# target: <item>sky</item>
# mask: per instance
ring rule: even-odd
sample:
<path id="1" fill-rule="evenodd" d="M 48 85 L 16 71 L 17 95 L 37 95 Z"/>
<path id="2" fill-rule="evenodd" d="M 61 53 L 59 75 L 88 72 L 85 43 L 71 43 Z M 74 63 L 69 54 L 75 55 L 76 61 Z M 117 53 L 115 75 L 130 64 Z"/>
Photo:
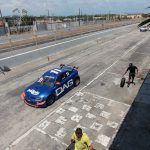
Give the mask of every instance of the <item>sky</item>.
<path id="1" fill-rule="evenodd" d="M 77 15 L 80 7 L 82 14 L 89 14 L 93 15 L 95 14 L 114 13 L 122 14 L 133 13 L 150 13 L 150 7 L 149 9 L 145 9 L 145 8 L 150 6 L 150 0 L 7 0 L 9 1 L 4 0 L 0 0 L 0 8 L 3 16 L 11 15 L 10 16 L 14 15 L 15 14 L 11 11 L 18 7 L 20 10 L 25 9 L 28 11 L 28 15 L 40 16 L 41 15 L 48 15 L 48 9 L 50 15 L 59 15 L 66 16 L 73 15 Z M 18 14 L 17 10 L 15 13 Z"/>

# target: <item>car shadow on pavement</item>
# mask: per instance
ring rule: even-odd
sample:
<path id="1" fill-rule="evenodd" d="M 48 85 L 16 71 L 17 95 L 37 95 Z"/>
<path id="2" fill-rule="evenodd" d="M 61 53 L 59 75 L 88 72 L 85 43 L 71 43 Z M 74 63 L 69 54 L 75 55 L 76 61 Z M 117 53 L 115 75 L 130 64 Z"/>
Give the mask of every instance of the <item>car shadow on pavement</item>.
<path id="1" fill-rule="evenodd" d="M 122 124 L 119 129 L 109 149 L 110 150 L 150 150 L 150 72 L 149 72 L 146 77 L 137 95 L 128 112 L 124 119 Z"/>
<path id="2" fill-rule="evenodd" d="M 64 96 L 70 91 L 76 87 L 72 86 L 69 88 L 57 97 L 55 98 L 55 102 L 54 103 L 59 100 Z M 42 108 L 46 108 L 52 106 L 53 104 L 49 106 L 44 105 L 43 107 L 39 107 Z"/>

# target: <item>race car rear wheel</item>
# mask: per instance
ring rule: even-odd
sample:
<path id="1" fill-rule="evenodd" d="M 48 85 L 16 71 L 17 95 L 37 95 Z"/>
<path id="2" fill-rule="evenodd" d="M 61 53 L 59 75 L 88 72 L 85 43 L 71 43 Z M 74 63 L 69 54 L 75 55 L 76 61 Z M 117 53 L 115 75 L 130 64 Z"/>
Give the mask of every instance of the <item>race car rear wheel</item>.
<path id="1" fill-rule="evenodd" d="M 46 101 L 46 105 L 48 106 L 52 105 L 55 101 L 55 96 L 52 95 L 48 97 Z"/>
<path id="2" fill-rule="evenodd" d="M 80 83 L 80 78 L 78 77 L 74 79 L 74 85 L 75 87 L 79 85 Z"/>

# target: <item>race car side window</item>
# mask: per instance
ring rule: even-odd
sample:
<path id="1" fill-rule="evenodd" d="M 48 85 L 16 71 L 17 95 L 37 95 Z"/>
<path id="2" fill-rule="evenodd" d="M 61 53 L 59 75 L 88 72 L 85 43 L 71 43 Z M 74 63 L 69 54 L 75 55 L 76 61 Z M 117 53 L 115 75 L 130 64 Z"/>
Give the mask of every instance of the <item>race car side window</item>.
<path id="1" fill-rule="evenodd" d="M 62 75 L 62 78 L 60 79 L 64 80 L 66 78 L 66 74 L 64 72 Z"/>
<path id="2" fill-rule="evenodd" d="M 61 74 L 57 79 L 57 82 L 60 82 L 66 78 L 66 73 Z"/>

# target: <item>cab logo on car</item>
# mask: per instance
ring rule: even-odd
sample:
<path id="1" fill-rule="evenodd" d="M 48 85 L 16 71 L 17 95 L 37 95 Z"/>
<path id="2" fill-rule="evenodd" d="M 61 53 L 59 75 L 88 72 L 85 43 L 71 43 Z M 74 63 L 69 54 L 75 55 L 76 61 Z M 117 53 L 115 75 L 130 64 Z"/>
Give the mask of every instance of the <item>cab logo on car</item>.
<path id="1" fill-rule="evenodd" d="M 39 95 L 39 92 L 34 90 L 35 89 L 28 89 L 27 92 L 29 92 L 33 95 Z"/>
<path id="2" fill-rule="evenodd" d="M 67 89 L 73 85 L 73 80 L 72 79 L 68 81 L 67 84 L 63 84 L 63 86 L 58 88 L 57 88 L 55 92 L 56 92 L 56 96 L 58 96 L 64 92 L 65 90 L 66 89 Z"/>

